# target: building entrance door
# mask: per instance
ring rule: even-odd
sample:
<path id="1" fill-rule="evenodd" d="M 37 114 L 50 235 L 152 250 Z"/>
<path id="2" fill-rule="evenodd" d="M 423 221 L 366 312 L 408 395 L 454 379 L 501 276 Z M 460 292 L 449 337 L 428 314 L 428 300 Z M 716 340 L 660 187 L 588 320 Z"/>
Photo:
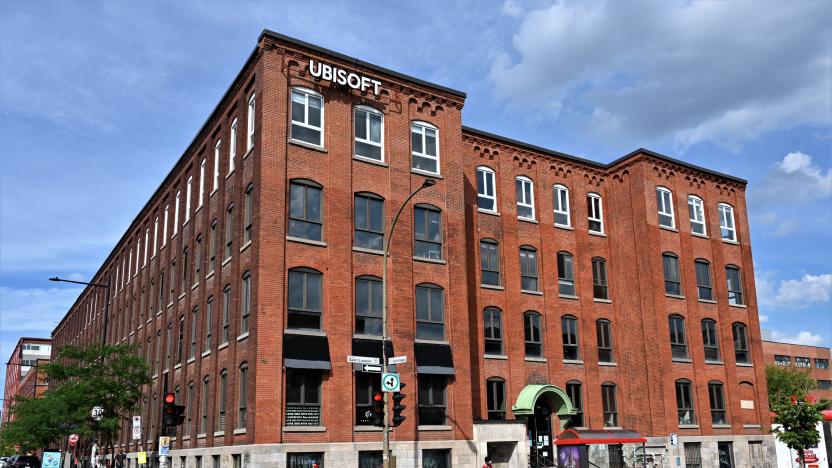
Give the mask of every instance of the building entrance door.
<path id="1" fill-rule="evenodd" d="M 555 466 L 555 455 L 553 449 L 554 441 L 552 436 L 551 421 L 552 410 L 550 405 L 544 399 L 540 399 L 535 403 L 534 412 L 528 419 L 527 426 L 528 439 L 530 444 L 530 456 L 529 465 L 532 467 L 550 467 Z"/>

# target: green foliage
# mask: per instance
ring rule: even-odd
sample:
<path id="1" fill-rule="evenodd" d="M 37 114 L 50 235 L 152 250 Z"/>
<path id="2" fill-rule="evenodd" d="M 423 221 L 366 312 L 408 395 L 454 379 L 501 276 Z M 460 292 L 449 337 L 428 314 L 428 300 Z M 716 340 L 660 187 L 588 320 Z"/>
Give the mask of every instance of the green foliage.
<path id="1" fill-rule="evenodd" d="M 149 368 L 142 358 L 137 355 L 135 346 L 124 344 L 103 346 L 99 344 L 86 347 L 69 345 L 62 348 L 53 362 L 43 366 L 53 387 L 40 398 L 21 399 L 12 407 L 16 418 L 0 432 L 0 445 L 20 444 L 24 449 L 43 448 L 59 442 L 70 432 L 75 432 L 83 437 L 99 431 L 102 443 L 110 443 L 116 439 L 122 420 L 130 417 L 139 404 L 142 386 L 150 383 Z M 104 407 L 104 417 L 98 424 L 90 418 L 90 411 L 95 406 Z M 72 429 L 67 429 L 68 425 L 77 425 Z"/>
<path id="2" fill-rule="evenodd" d="M 820 440 L 820 435 L 817 429 L 817 424 L 823 420 L 821 412 L 829 402 L 815 403 L 807 400 L 807 394 L 818 386 L 815 382 L 807 373 L 799 370 L 768 365 L 766 369 L 769 402 L 771 409 L 775 414 L 773 422 L 779 426 L 772 430 L 777 439 L 792 449 L 797 451 L 801 460 L 807 448 L 817 445 Z"/>
<path id="3" fill-rule="evenodd" d="M 809 392 L 817 387 L 816 381 L 810 377 L 807 371 L 772 365 L 766 365 L 766 374 L 769 403 L 773 410 L 775 405 L 779 405 L 790 401 L 791 397 L 805 397 Z"/>

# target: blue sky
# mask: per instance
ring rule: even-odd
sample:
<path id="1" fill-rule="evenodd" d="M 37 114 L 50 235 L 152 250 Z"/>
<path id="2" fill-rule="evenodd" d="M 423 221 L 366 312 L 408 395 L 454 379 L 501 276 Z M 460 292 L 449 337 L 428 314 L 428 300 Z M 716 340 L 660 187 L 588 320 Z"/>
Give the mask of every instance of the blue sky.
<path id="1" fill-rule="evenodd" d="M 396 9 L 379 7 L 379 2 L 55 1 L 3 2 L 0 10 L 0 353 L 5 361 L 19 336 L 47 336 L 77 296 L 80 289 L 45 281 L 53 275 L 84 280 L 93 274 L 198 130 L 252 50 L 263 27 L 469 93 L 463 116 L 466 125 L 606 163 L 638 147 L 646 147 L 693 163 L 746 178 L 761 319 L 777 340 L 832 346 L 832 125 L 832 34 L 826 21 L 832 16 L 832 1 L 788 2 L 746 1 L 702 2 L 521 2 L 445 1 L 436 9 L 428 2 L 396 2 Z"/>

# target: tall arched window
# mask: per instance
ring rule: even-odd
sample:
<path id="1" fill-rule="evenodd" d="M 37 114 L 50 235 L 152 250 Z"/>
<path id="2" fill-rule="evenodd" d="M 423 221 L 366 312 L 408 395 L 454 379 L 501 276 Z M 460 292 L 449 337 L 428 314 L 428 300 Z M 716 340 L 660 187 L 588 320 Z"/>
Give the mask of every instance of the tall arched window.
<path id="1" fill-rule="evenodd" d="M 570 416 L 570 427 L 584 427 L 584 413 L 583 409 L 582 386 L 581 382 L 576 380 L 572 380 L 566 383 L 566 391 L 571 401 L 572 406 L 575 413 Z"/>
<path id="2" fill-rule="evenodd" d="M 359 105 L 354 108 L 354 152 L 355 156 L 369 159 L 380 162 L 384 160 L 384 131 L 383 129 L 384 117 L 383 113 L 374 108 L 367 106 Z"/>
<path id="3" fill-rule="evenodd" d="M 596 299 L 608 300 L 609 297 L 607 281 L 606 262 L 602 257 L 593 257 L 592 260 L 593 286 L 593 297 Z"/>
<path id="4" fill-rule="evenodd" d="M 691 232 L 696 235 L 705 236 L 707 235 L 705 216 L 704 211 L 704 201 L 699 197 L 691 194 L 688 198 L 689 218 L 690 218 Z"/>
<path id="5" fill-rule="evenodd" d="M 662 255 L 662 259 L 664 278 L 664 285 L 666 294 L 678 296 L 682 295 L 680 270 L 679 268 L 677 255 L 671 252 L 664 252 Z"/>
<path id="6" fill-rule="evenodd" d="M 443 258 L 442 251 L 442 226 L 441 211 L 437 208 L 429 205 L 419 204 L 414 207 L 414 255 L 423 258 L 439 260 Z"/>
<path id="7" fill-rule="evenodd" d="M 728 301 L 730 305 L 744 305 L 742 278 L 740 268 L 734 265 L 727 265 L 725 268 L 728 296 Z"/>
<path id="8" fill-rule="evenodd" d="M 587 196 L 588 224 L 588 230 L 593 233 L 597 233 L 601 234 L 604 232 L 603 219 L 603 212 L 601 196 L 595 193 L 589 193 Z"/>
<path id="9" fill-rule="evenodd" d="M 416 337 L 420 339 L 443 340 L 445 336 L 445 332 L 444 315 L 445 317 L 444 290 L 440 287 L 433 284 L 421 284 L 416 286 Z"/>
<path id="10" fill-rule="evenodd" d="M 228 373 L 226 369 L 221 369 L 218 387 L 219 396 L 218 403 L 218 416 L 216 419 L 216 431 L 223 431 L 226 426 L 226 419 L 228 388 L 227 389 L 228 381 Z"/>
<path id="11" fill-rule="evenodd" d="M 384 250 L 384 200 L 375 194 L 363 193 L 356 193 L 354 197 L 354 246 L 379 251 Z"/>
<path id="12" fill-rule="evenodd" d="M 532 180 L 524 176 L 518 176 L 516 179 L 516 195 L 517 215 L 519 219 L 530 220 L 535 220 L 534 192 Z"/>
<path id="13" fill-rule="evenodd" d="M 659 225 L 668 228 L 675 228 L 675 222 L 672 198 L 672 194 L 669 189 L 660 186 L 656 188 L 656 193 Z"/>
<path id="14" fill-rule="evenodd" d="M 355 333 L 360 334 L 377 336 L 381 336 L 382 332 L 382 282 L 380 278 L 372 276 L 358 276 L 355 281 Z"/>
<path id="15" fill-rule="evenodd" d="M 236 429 L 244 429 L 247 425 L 248 380 L 248 364 L 244 361 L 239 368 L 239 376 L 238 407 L 237 422 Z"/>
<path id="16" fill-rule="evenodd" d="M 484 313 L 484 350 L 486 355 L 503 355 L 503 339 L 501 315 L 500 309 L 493 307 L 486 307 Z"/>
<path id="17" fill-rule="evenodd" d="M 675 382 L 678 421 L 679 425 L 691 425 L 696 423 L 694 411 L 693 396 L 691 382 L 686 379 L 680 379 Z"/>
<path id="18" fill-rule="evenodd" d="M 559 289 L 559 294 L 567 296 L 575 296 L 576 294 L 574 275 L 573 256 L 568 252 L 562 251 L 557 254 L 558 283 Z"/>
<path id="19" fill-rule="evenodd" d="M 599 362 L 608 363 L 613 363 L 614 359 L 612 337 L 611 322 L 606 319 L 600 319 L 596 321 L 596 330 L 597 340 L 598 358 Z"/>
<path id="20" fill-rule="evenodd" d="M 542 346 L 543 346 L 541 322 L 541 316 L 537 312 L 529 311 L 524 314 L 524 330 L 525 352 L 526 357 L 542 357 L 543 353 Z"/>
<path id="21" fill-rule="evenodd" d="M 710 381 L 708 385 L 709 393 L 709 398 L 712 420 L 712 425 L 723 425 L 727 424 L 725 401 L 722 382 L 717 381 Z"/>
<path id="22" fill-rule="evenodd" d="M 499 244 L 494 239 L 481 239 L 480 244 L 481 272 L 481 284 L 492 286 L 500 286 L 501 282 L 500 273 L 500 265 Z"/>
<path id="23" fill-rule="evenodd" d="M 566 315 L 561 318 L 562 328 L 563 354 L 563 359 L 569 361 L 577 361 L 580 357 L 579 348 L 578 325 L 576 317 L 570 315 Z"/>
<path id="24" fill-rule="evenodd" d="M 618 420 L 616 394 L 616 385 L 611 382 L 604 382 L 601 387 L 602 393 L 602 399 L 603 421 L 604 427 L 618 427 Z"/>
<path id="25" fill-rule="evenodd" d="M 672 354 L 672 358 L 677 359 L 687 359 L 688 357 L 685 326 L 683 317 L 678 315 L 671 315 L 669 318 L 669 323 L 670 339 Z"/>
<path id="26" fill-rule="evenodd" d="M 317 330 L 321 329 L 322 315 L 322 274 L 315 270 L 301 267 L 289 270 L 288 285 L 289 296 L 288 301 L 288 313 L 287 328 L 294 329 L 310 329 Z"/>
<path id="27" fill-rule="evenodd" d="M 496 188 L 495 173 L 491 168 L 484 166 L 479 166 L 477 169 L 477 181 L 478 209 L 493 213 L 497 212 Z"/>
<path id="28" fill-rule="evenodd" d="M 719 341 L 717 327 L 717 323 L 711 319 L 705 319 L 701 321 L 704 348 L 705 362 L 720 362 Z"/>
<path id="29" fill-rule="evenodd" d="M 569 198 L 569 191 L 566 186 L 559 184 L 555 184 L 553 187 L 553 207 L 555 224 L 556 226 L 569 227 L 571 226 L 571 220 Z"/>
<path id="30" fill-rule="evenodd" d="M 722 240 L 730 242 L 737 242 L 736 229 L 734 219 L 734 211 L 732 206 L 725 203 L 718 204 L 718 209 L 720 224 L 721 236 Z"/>
<path id="31" fill-rule="evenodd" d="M 737 322 L 732 325 L 733 338 L 736 362 L 746 364 L 751 362 L 750 357 L 749 343 L 747 329 L 746 325 L 739 322 Z"/>
<path id="32" fill-rule="evenodd" d="M 242 277 L 240 305 L 241 309 L 240 336 L 243 336 L 249 333 L 249 323 L 251 308 L 251 275 L 250 271 L 245 271 Z"/>
<path id="33" fill-rule="evenodd" d="M 313 181 L 302 179 L 290 180 L 289 197 L 289 215 L 288 236 L 296 238 L 317 241 L 322 241 L 322 209 L 323 187 Z"/>
<path id="34" fill-rule="evenodd" d="M 416 121 L 411 123 L 411 140 L 412 170 L 421 171 L 431 174 L 440 174 L 438 129 L 429 123 Z"/>
<path id="35" fill-rule="evenodd" d="M 530 246 L 521 246 L 520 251 L 521 290 L 534 292 L 539 291 L 537 253 L 536 249 Z"/>
<path id="36" fill-rule="evenodd" d="M 293 88 L 291 94 L 291 139 L 317 146 L 323 146 L 324 101 L 322 96 L 318 93 L 310 89 L 304 88 Z"/>
<path id="37" fill-rule="evenodd" d="M 695 267 L 697 287 L 698 300 L 713 301 L 713 292 L 710 267 L 710 263 L 704 259 L 695 259 Z"/>
<path id="38" fill-rule="evenodd" d="M 492 377 L 487 380 L 486 384 L 488 420 L 501 420 L 505 419 L 505 414 L 506 410 L 505 405 L 505 382 L 502 378 Z"/>

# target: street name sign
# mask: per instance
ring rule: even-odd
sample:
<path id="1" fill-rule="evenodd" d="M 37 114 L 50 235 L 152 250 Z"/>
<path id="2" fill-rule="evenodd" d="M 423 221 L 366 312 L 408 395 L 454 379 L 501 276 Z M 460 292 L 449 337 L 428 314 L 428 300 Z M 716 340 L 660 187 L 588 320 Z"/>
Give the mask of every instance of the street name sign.
<path id="1" fill-rule="evenodd" d="M 388 361 L 389 364 L 401 364 L 406 362 L 407 360 L 407 356 L 394 356 L 396 357 L 391 357 Z"/>
<path id="2" fill-rule="evenodd" d="M 379 364 L 379 358 L 373 357 L 361 356 L 357 356 L 347 355 L 347 363 L 368 364 Z"/>

